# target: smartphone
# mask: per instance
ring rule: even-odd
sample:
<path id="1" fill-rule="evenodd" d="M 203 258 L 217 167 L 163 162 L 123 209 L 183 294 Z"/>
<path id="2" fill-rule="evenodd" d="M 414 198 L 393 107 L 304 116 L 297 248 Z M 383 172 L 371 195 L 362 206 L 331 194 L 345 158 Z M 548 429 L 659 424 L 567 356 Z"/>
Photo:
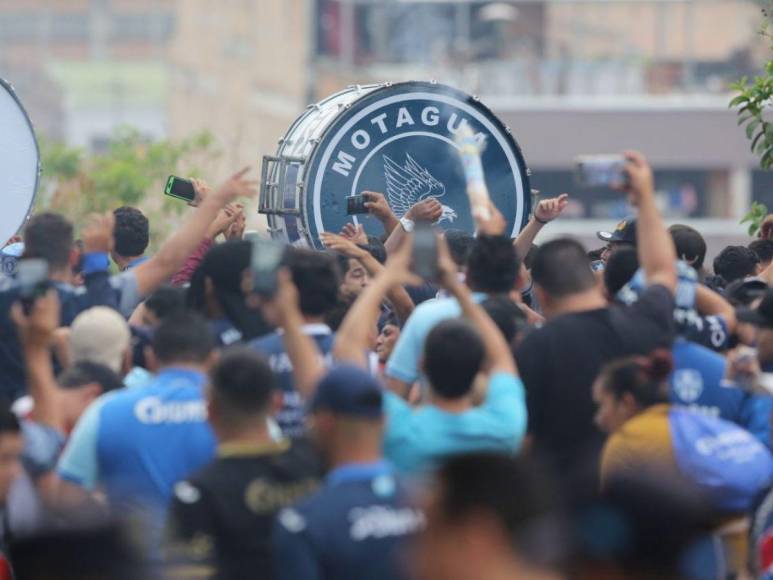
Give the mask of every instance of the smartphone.
<path id="1" fill-rule="evenodd" d="M 253 287 L 253 291 L 261 296 L 270 297 L 276 293 L 277 287 L 277 271 L 282 261 L 285 251 L 285 245 L 276 241 L 256 238 L 252 240 L 251 263 L 250 270 L 251 268 Z"/>
<path id="2" fill-rule="evenodd" d="M 50 286 L 49 277 L 49 270 L 47 261 L 42 259 L 25 259 L 18 261 L 16 279 L 18 285 L 20 298 L 23 310 L 25 314 L 29 314 L 33 305 L 36 300 L 44 295 Z"/>
<path id="3" fill-rule="evenodd" d="M 164 192 L 167 195 L 189 202 L 193 202 L 196 196 L 194 187 L 192 181 L 178 177 L 172 175 L 168 177 Z"/>
<path id="4" fill-rule="evenodd" d="M 346 198 L 347 202 L 347 215 L 360 214 L 368 214 L 368 209 L 364 206 L 367 200 L 364 195 L 354 195 Z"/>
<path id="5" fill-rule="evenodd" d="M 432 281 L 438 279 L 438 267 L 437 234 L 430 224 L 423 222 L 417 222 L 414 231 L 413 256 L 413 272 L 425 280 Z"/>
<path id="6" fill-rule="evenodd" d="M 625 169 L 626 159 L 621 155 L 587 155 L 576 158 L 575 177 L 578 185 L 583 188 L 606 187 L 612 188 L 623 187 L 628 181 L 628 175 Z"/>

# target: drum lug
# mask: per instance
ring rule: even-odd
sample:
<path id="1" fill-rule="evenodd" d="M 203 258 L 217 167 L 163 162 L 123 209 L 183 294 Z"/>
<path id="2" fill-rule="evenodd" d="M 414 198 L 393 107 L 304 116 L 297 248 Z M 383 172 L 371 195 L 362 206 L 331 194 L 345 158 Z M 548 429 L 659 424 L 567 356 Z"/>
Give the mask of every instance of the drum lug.
<path id="1" fill-rule="evenodd" d="M 282 156 L 264 156 L 261 169 L 260 192 L 260 198 L 258 212 L 262 214 L 283 216 L 288 215 L 296 216 L 300 215 L 302 184 L 298 182 L 298 176 L 306 162 L 305 158 Z M 290 168 L 295 168 L 295 173 L 288 177 L 288 172 Z"/>
<path id="2" fill-rule="evenodd" d="M 505 126 L 505 132 L 508 134 L 512 134 L 512 132 L 509 126 Z"/>

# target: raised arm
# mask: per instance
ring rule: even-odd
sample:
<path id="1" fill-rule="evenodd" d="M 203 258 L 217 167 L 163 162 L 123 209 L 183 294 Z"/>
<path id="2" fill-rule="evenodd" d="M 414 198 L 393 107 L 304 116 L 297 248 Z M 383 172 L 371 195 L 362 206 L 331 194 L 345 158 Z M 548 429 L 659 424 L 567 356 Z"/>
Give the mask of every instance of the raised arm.
<path id="1" fill-rule="evenodd" d="M 329 249 L 358 260 L 368 272 L 371 278 L 375 278 L 384 270 L 384 266 L 377 261 L 368 251 L 358 246 L 351 241 L 339 235 L 325 232 L 321 234 L 321 240 Z M 389 289 L 387 296 L 391 302 L 400 321 L 404 323 L 410 316 L 415 306 L 410 296 L 403 286 L 398 285 Z"/>
<path id="2" fill-rule="evenodd" d="M 541 200 L 534 209 L 533 215 L 527 224 L 517 237 L 514 242 L 519 257 L 523 260 L 528 253 L 534 240 L 543 227 L 553 220 L 557 218 L 568 204 L 569 198 L 568 194 L 564 193 L 557 197 Z"/>
<path id="3" fill-rule="evenodd" d="M 511 350 L 498 328 L 482 307 L 473 300 L 470 290 L 458 280 L 455 267 L 445 242 L 441 241 L 439 245 L 439 266 L 442 284 L 446 289 L 459 303 L 463 314 L 477 329 L 483 342 L 486 355 L 487 366 L 490 373 L 501 372 L 512 374 L 517 374 L 517 367 Z"/>
<path id="4" fill-rule="evenodd" d="M 411 231 L 415 222 L 422 221 L 430 223 L 436 223 L 442 216 L 442 205 L 436 198 L 428 198 L 413 205 L 403 217 L 409 222 Z M 400 226 L 394 229 L 385 243 L 385 247 L 388 254 L 391 254 L 401 247 L 404 239 L 407 233 L 401 223 Z"/>
<path id="5" fill-rule="evenodd" d="M 168 238 L 154 256 L 134 269 L 137 280 L 137 287 L 140 296 L 146 296 L 172 277 L 196 249 L 207 234 L 208 230 L 220 211 L 229 203 L 241 197 L 250 197 L 256 194 L 254 183 L 243 178 L 249 168 L 245 168 L 228 180 L 215 191 L 205 197 L 179 229 Z"/>
<path id="6" fill-rule="evenodd" d="M 337 332 L 334 353 L 335 359 L 367 368 L 367 352 L 369 348 L 369 337 L 370 329 L 377 319 L 383 299 L 392 289 L 399 287 L 404 283 L 419 281 L 408 272 L 412 249 L 412 239 L 405 240 L 397 252 L 390 257 L 386 265 L 365 290 L 361 293 L 348 312 Z"/>
<path id="7" fill-rule="evenodd" d="M 63 432 L 65 431 L 64 418 L 61 412 L 61 402 L 51 360 L 51 344 L 60 319 L 60 305 L 56 290 L 50 289 L 45 296 L 34 301 L 30 314 L 24 314 L 20 303 L 16 303 L 12 306 L 11 317 L 17 328 L 22 346 L 26 373 L 28 391 L 34 402 L 33 419 L 39 423 L 47 425 Z"/>
<path id="8" fill-rule="evenodd" d="M 677 285 L 676 253 L 673 241 L 667 231 L 655 202 L 653 174 L 649 165 L 642 153 L 629 151 L 624 154 L 627 160 L 626 169 L 630 181 L 626 187 L 631 204 L 638 208 L 637 231 L 637 241 L 639 260 L 644 270 L 648 285 L 661 284 L 674 293 Z"/>
<path id="9" fill-rule="evenodd" d="M 706 316 L 718 315 L 723 317 L 727 325 L 729 333 L 733 333 L 736 326 L 736 317 L 734 307 L 720 295 L 712 290 L 700 284 L 696 288 L 696 308 L 701 315 Z"/>

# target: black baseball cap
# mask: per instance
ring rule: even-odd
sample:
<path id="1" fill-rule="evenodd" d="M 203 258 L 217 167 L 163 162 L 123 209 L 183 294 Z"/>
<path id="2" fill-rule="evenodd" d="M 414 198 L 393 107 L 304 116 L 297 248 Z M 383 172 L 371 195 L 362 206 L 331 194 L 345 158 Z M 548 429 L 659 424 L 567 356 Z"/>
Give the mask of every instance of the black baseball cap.
<path id="1" fill-rule="evenodd" d="M 349 365 L 339 365 L 328 372 L 319 383 L 316 393 L 311 403 L 311 410 L 316 411 L 324 409 L 341 415 L 371 419 L 377 419 L 383 416 L 382 404 L 383 396 L 381 385 L 376 378 L 367 372 L 357 367 Z"/>
<path id="2" fill-rule="evenodd" d="M 636 219 L 633 217 L 627 217 L 617 224 L 613 232 L 609 232 L 601 231 L 597 232 L 597 237 L 601 240 L 607 243 L 626 243 L 635 245 L 637 240 L 636 235 Z"/>
<path id="3" fill-rule="evenodd" d="M 736 310 L 736 314 L 738 321 L 752 324 L 759 327 L 769 328 L 773 328 L 773 289 L 768 288 L 764 294 L 762 300 L 756 309 L 742 308 Z"/>

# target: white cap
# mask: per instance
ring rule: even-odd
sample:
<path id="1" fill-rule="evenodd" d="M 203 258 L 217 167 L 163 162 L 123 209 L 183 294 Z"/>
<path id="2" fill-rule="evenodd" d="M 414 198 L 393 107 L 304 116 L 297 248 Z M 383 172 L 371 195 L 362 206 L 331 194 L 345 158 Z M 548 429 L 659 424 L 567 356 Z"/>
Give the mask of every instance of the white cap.
<path id="1" fill-rule="evenodd" d="M 129 348 L 131 335 L 128 324 L 122 315 L 115 310 L 104 306 L 97 306 L 81 312 L 75 319 L 71 325 L 69 338 L 72 364 L 84 361 L 102 364 L 117 373 L 121 373 L 125 354 Z"/>

